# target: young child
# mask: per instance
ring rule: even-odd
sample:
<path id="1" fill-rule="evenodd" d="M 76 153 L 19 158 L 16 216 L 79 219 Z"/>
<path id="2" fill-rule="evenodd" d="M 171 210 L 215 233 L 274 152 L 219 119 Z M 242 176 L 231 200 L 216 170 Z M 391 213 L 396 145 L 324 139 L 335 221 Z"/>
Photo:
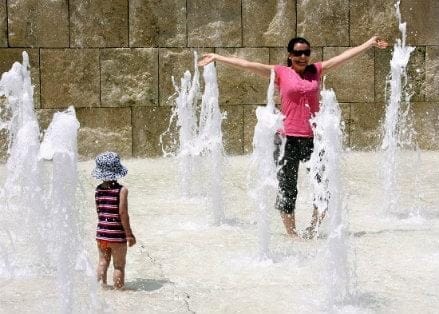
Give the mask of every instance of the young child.
<path id="1" fill-rule="evenodd" d="M 107 271 L 112 257 L 113 263 L 114 268 L 113 277 L 114 288 L 119 289 L 123 288 L 127 249 L 127 242 L 130 247 L 134 245 L 136 241 L 131 229 L 129 220 L 127 199 L 128 193 L 128 189 L 117 182 L 117 179 L 125 176 L 128 171 L 120 162 L 118 154 L 111 152 L 106 152 L 96 156 L 96 167 L 92 172 L 92 176 L 104 182 L 97 186 L 95 193 L 96 207 L 98 218 L 96 237 L 99 254 L 99 261 L 97 271 L 97 277 L 98 281 L 102 281 L 102 286 L 107 288 Z"/>

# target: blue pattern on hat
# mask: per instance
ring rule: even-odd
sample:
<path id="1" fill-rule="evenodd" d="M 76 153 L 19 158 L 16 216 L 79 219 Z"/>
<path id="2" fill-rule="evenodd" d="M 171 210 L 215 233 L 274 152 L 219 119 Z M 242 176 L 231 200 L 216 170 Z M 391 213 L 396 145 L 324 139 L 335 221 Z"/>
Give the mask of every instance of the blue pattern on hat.
<path id="1" fill-rule="evenodd" d="M 92 171 L 91 175 L 96 178 L 100 180 L 107 181 L 116 180 L 126 175 L 128 171 L 126 167 L 123 166 L 120 162 L 120 158 L 118 154 L 113 152 L 104 152 L 96 157 L 96 168 Z"/>

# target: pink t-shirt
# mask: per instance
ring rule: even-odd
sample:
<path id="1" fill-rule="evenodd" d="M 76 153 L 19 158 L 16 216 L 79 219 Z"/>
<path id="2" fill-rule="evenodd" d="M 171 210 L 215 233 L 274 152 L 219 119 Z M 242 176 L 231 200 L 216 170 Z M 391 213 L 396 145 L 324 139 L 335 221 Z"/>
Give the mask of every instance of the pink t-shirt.
<path id="1" fill-rule="evenodd" d="M 309 120 L 315 113 L 319 111 L 319 101 L 320 81 L 322 69 L 322 64 L 319 62 L 313 64 L 315 68 L 315 74 L 311 71 L 307 71 L 303 78 L 295 71 L 289 67 L 280 65 L 276 65 L 274 68 L 276 75 L 276 82 L 279 89 L 281 100 L 281 111 L 285 117 L 283 123 L 284 128 L 281 133 L 289 136 L 304 137 L 313 137 L 313 131 Z"/>

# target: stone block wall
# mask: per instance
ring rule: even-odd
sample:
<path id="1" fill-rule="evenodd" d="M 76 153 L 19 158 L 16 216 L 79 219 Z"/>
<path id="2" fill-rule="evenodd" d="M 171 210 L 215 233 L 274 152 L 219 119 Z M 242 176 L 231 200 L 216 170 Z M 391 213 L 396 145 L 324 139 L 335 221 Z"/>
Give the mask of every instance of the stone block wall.
<path id="1" fill-rule="evenodd" d="M 34 101 L 42 130 L 46 129 L 53 113 L 71 105 L 75 106 L 81 126 L 79 137 L 79 151 L 82 158 L 90 158 L 104 150 L 116 150 L 124 157 L 153 157 L 161 155 L 160 134 L 167 129 L 173 104 L 172 97 L 175 91 L 171 81 L 171 75 L 178 81 L 186 69 L 193 71 L 193 53 L 215 52 L 226 55 L 233 55 L 271 64 L 285 63 L 287 55 L 286 46 L 290 38 L 299 35 L 309 39 L 313 50 L 312 61 L 325 60 L 351 47 L 362 43 L 375 34 L 380 34 L 392 44 L 399 36 L 394 0 L 114 0 L 0 0 L 0 71 L 8 71 L 14 61 L 21 61 L 21 51 L 26 50 L 30 57 L 32 78 L 35 89 Z M 439 150 L 439 0 L 401 0 L 402 19 L 407 22 L 408 44 L 416 47 L 409 64 L 409 83 L 412 94 L 412 105 L 420 148 Z M 380 128 L 385 109 L 385 81 L 390 68 L 391 49 L 385 50 L 372 49 L 354 61 L 327 75 L 325 87 L 333 88 L 341 105 L 346 126 L 346 145 L 353 149 L 375 149 L 380 142 Z M 256 106 L 264 104 L 268 82 L 263 78 L 217 64 L 221 109 L 228 112 L 223 125 L 225 145 L 228 154 L 241 154 L 250 152 L 255 118 L 254 113 Z M 0 133 L 0 142 L 4 156 L 4 134 Z"/>

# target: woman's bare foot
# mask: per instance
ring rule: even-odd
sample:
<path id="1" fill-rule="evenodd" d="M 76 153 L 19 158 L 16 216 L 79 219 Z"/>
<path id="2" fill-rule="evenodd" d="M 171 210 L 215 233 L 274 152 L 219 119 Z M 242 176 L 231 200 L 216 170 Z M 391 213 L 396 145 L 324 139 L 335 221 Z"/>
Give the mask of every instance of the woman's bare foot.
<path id="1" fill-rule="evenodd" d="M 113 288 L 112 286 L 105 283 L 101 283 L 101 288 L 104 290 L 112 290 Z"/>

